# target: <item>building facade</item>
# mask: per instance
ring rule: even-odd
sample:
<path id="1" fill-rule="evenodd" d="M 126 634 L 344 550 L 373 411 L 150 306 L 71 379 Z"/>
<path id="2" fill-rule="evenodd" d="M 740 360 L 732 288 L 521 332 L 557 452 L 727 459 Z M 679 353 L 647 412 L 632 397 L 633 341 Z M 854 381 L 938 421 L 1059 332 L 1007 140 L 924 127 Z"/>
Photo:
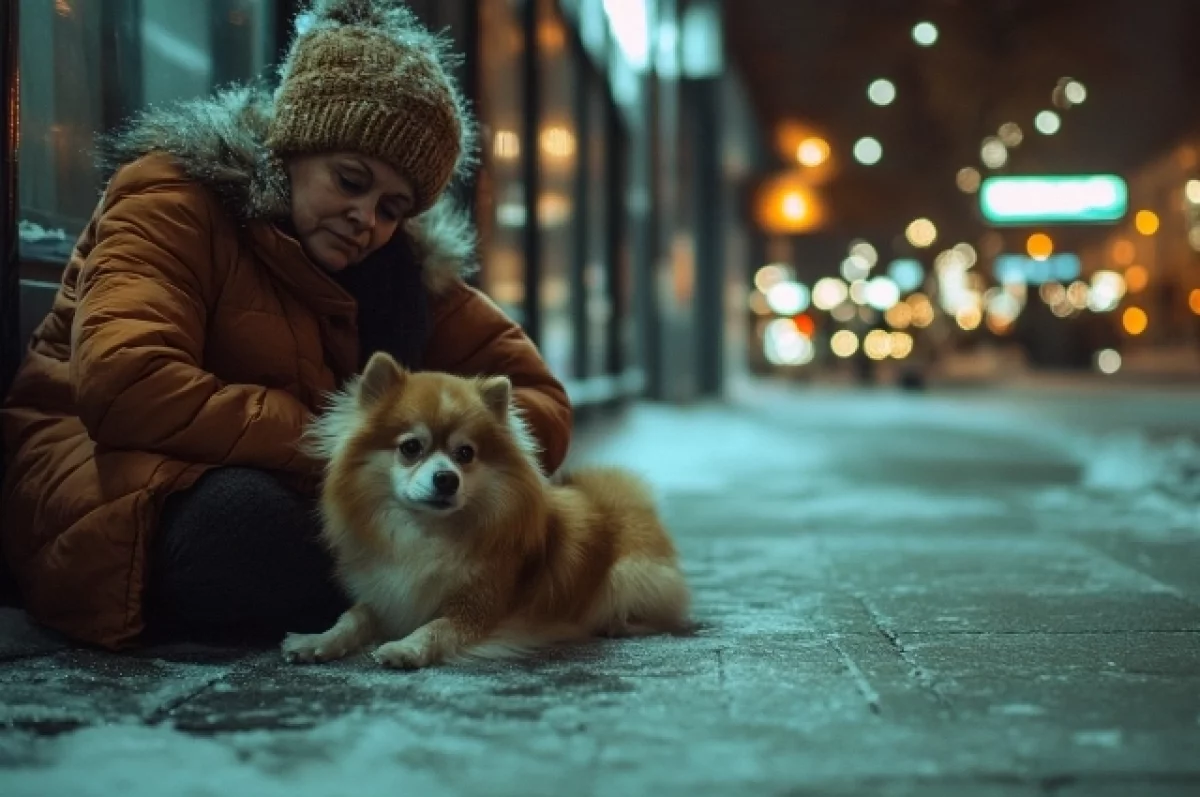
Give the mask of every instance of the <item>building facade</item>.
<path id="1" fill-rule="evenodd" d="M 745 368 L 744 287 L 762 249 L 744 211 L 746 186 L 761 160 L 758 130 L 739 78 L 722 57 L 718 3 L 708 0 L 412 0 L 411 6 L 431 28 L 446 31 L 463 57 L 458 76 L 480 119 L 481 167 L 468 183 L 453 188 L 472 209 L 480 234 L 478 285 L 527 329 L 578 405 L 605 403 L 637 397 L 676 401 L 719 396 Z M 1 32 L 6 38 L 5 90 L 15 97 L 2 111 L 20 119 L 7 142 L 3 215 L 5 384 L 30 332 L 47 311 L 63 265 L 103 186 L 94 161 L 94 140 L 143 107 L 200 96 L 228 83 L 260 80 L 270 85 L 302 4 L 291 0 L 212 0 L 187 4 L 170 0 L 59 1 L 11 4 Z"/>

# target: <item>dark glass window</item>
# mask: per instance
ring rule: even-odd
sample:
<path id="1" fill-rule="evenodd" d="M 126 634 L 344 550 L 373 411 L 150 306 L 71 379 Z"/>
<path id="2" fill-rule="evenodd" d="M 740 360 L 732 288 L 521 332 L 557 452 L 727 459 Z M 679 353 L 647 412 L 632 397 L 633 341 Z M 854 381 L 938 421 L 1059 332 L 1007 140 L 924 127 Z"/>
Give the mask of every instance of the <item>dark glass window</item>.
<path id="1" fill-rule="evenodd" d="M 91 214 L 102 186 L 95 160 L 96 135 L 110 131 L 144 106 L 205 95 L 221 84 L 252 79 L 263 73 L 275 58 L 275 0 L 211 0 L 207 2 L 182 2 L 178 0 L 48 0 L 22 3 L 20 18 L 21 115 L 20 120 L 20 251 L 23 260 L 62 266 Z"/>
<path id="2" fill-rule="evenodd" d="M 522 139 L 523 96 L 521 75 L 524 41 L 519 12 L 521 3 L 517 0 L 480 0 L 480 17 L 481 159 L 483 164 L 478 177 L 478 218 L 482 264 L 482 287 L 512 319 L 524 324 L 524 311 L 526 270 L 522 242 L 526 223 L 525 186 L 522 180 L 522 155 L 530 145 Z"/>
<path id="3" fill-rule="evenodd" d="M 561 378 L 574 378 L 574 344 L 571 293 L 572 260 L 579 223 L 575 207 L 578 149 L 578 121 L 575 117 L 575 96 L 577 85 L 575 52 L 568 44 L 568 30 L 553 0 L 538 0 L 537 38 L 541 99 L 536 143 L 540 181 L 536 215 L 541 244 L 541 283 L 538 287 L 541 318 L 541 351 L 554 373 Z"/>

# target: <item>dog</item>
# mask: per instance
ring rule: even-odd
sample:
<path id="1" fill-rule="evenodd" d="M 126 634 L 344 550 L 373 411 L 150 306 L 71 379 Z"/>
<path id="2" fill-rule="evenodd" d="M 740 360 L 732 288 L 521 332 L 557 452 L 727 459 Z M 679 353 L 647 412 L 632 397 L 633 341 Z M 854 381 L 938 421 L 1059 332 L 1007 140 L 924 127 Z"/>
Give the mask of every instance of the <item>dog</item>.
<path id="1" fill-rule="evenodd" d="M 513 403 L 513 384 L 503 375 L 470 379 L 436 372 L 409 372 L 386 353 L 377 353 L 350 387 L 339 393 L 309 431 L 310 448 L 328 462 L 321 497 L 324 539 L 335 559 L 337 578 L 354 603 L 329 630 L 319 634 L 288 634 L 281 646 L 286 659 L 298 663 L 331 661 L 372 647 L 375 660 L 388 668 L 417 669 L 462 659 L 516 657 L 553 644 L 601 636 L 617 637 L 677 632 L 687 628 L 690 594 L 674 546 L 646 485 L 631 473 L 613 468 L 591 468 L 551 481 L 539 471 L 534 441 Z"/>

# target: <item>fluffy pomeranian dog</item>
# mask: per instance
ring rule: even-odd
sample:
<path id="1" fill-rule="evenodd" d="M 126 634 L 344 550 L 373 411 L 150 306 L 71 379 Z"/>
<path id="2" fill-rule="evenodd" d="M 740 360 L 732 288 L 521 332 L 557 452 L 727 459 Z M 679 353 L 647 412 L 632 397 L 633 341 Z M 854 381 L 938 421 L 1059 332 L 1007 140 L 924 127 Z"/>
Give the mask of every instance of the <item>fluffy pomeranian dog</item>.
<path id="1" fill-rule="evenodd" d="M 281 647 L 290 662 L 326 662 L 372 647 L 375 660 L 388 667 L 416 669 L 464 657 L 506 658 L 559 642 L 597 636 L 629 636 L 681 630 L 687 623 L 689 592 L 674 549 L 646 487 L 633 475 L 616 469 L 585 469 L 551 483 L 538 469 L 533 441 L 512 404 L 512 385 L 504 376 L 468 379 L 440 373 L 404 371 L 388 354 L 373 355 L 362 375 L 334 400 L 312 429 L 313 448 L 329 462 L 321 497 L 325 540 L 335 556 L 338 578 L 355 603 L 327 632 L 310 635 L 289 634 Z"/>

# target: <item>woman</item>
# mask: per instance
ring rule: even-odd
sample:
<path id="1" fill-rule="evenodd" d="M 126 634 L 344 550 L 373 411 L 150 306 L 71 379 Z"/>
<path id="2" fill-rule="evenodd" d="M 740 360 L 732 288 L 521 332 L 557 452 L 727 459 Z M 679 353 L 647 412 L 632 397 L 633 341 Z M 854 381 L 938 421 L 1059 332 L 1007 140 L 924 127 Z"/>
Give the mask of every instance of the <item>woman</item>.
<path id="1" fill-rule="evenodd" d="M 80 640 L 115 648 L 137 641 L 145 630 L 199 637 L 324 628 L 343 606 L 317 533 L 313 500 L 321 466 L 298 451 L 297 441 L 325 395 L 354 375 L 373 351 L 386 349 L 409 367 L 467 374 L 505 373 L 541 447 L 547 473 L 560 465 L 569 443 L 571 412 L 565 393 L 519 328 L 462 279 L 473 243 L 469 228 L 442 199 L 448 183 L 472 161 L 472 127 L 459 92 L 445 71 L 443 42 L 422 29 L 399 3 L 382 0 L 317 0 L 310 27 L 293 42 L 274 98 L 246 88 L 141 117 L 113 141 L 115 172 L 67 267 L 51 312 L 39 327 L 1 415 L 8 467 L 3 496 L 3 549 L 33 618 Z"/>

